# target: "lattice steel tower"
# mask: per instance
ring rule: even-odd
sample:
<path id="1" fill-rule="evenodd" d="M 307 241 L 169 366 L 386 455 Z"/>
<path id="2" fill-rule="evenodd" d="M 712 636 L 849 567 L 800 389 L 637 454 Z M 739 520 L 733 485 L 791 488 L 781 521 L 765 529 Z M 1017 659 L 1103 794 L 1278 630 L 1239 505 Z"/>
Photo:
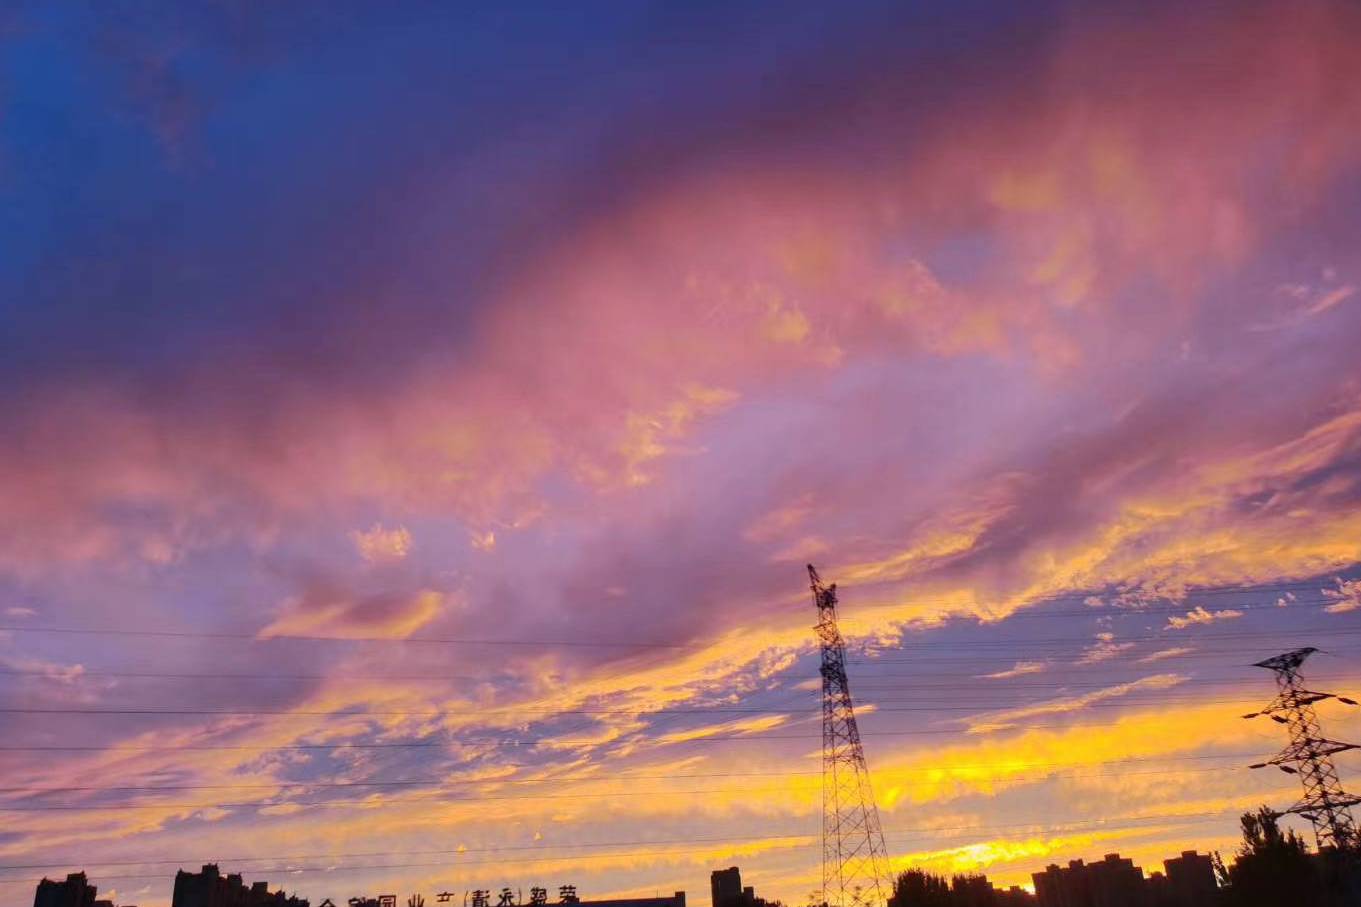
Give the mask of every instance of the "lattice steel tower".
<path id="1" fill-rule="evenodd" d="M 1350 808 L 1361 800 L 1346 793 L 1341 785 L 1331 757 L 1336 753 L 1360 748 L 1356 745 L 1323 738 L 1314 707 L 1315 702 L 1334 698 L 1345 704 L 1358 705 L 1353 699 L 1305 688 L 1300 673 L 1301 664 L 1318 649 L 1302 648 L 1254 664 L 1275 672 L 1278 694 L 1263 710 L 1242 717 L 1249 719 L 1265 715 L 1288 727 L 1290 742 L 1275 758 L 1249 767 L 1256 769 L 1274 765 L 1286 772 L 1300 777 L 1304 790 L 1303 798 L 1281 814 L 1297 814 L 1311 821 L 1319 848 L 1331 846 L 1341 850 L 1361 845 Z"/>
<path id="2" fill-rule="evenodd" d="M 817 633 L 821 651 L 823 721 L 822 742 L 823 766 L 823 869 L 822 898 L 829 907 L 878 907 L 886 903 L 890 884 L 886 852 L 847 679 L 845 648 L 836 619 L 836 585 L 825 586 L 812 564 L 807 567 L 818 616 Z"/>

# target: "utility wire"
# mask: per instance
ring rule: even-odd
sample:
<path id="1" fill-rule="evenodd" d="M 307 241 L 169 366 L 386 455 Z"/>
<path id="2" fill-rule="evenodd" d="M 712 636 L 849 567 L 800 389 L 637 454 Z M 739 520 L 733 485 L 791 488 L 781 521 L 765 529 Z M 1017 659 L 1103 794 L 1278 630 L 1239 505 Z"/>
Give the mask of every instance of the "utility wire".
<path id="1" fill-rule="evenodd" d="M 359 637 L 306 634 L 285 634 L 262 636 L 258 633 L 165 630 L 116 627 L 95 628 L 15 625 L 0 625 L 0 632 L 241 640 L 261 642 L 294 640 L 299 641 L 356 643 L 371 642 L 418 644 L 555 647 L 691 649 L 703 645 L 652 641 L 597 641 L 550 639 L 511 639 L 464 637 Z M 1179 589 L 1185 597 L 1181 602 L 1146 607 L 1094 606 L 1078 609 L 1044 611 L 1042 604 L 1028 604 L 1005 616 L 999 616 L 998 621 L 1011 619 L 1022 612 L 1039 617 L 1156 613 L 1194 608 L 1193 598 L 1217 595 L 1244 595 L 1312 589 L 1323 592 L 1318 580 L 1300 582 Z M 985 615 L 948 609 L 941 617 L 941 621 L 959 618 L 982 620 L 985 624 L 994 622 Z M 958 600 L 908 597 L 913 603 L 959 609 Z M 1105 589 L 1075 591 L 1051 596 L 1050 602 L 1087 593 L 1109 596 L 1113 594 Z M 1337 604 L 1337 599 L 1325 598 L 1290 602 L 1288 607 Z M 1267 610 L 1278 607 L 1273 603 L 1244 603 L 1235 609 Z"/>
<path id="2" fill-rule="evenodd" d="M 456 870 L 465 866 L 496 864 L 525 865 L 566 860 L 575 861 L 645 856 L 662 857 L 683 854 L 712 852 L 712 847 L 682 850 L 653 850 L 588 854 L 565 854 L 509 860 L 497 858 L 482 860 L 461 860 L 453 864 L 446 860 L 413 863 L 312 867 L 282 866 L 253 868 L 253 873 L 295 875 L 315 873 L 361 872 L 375 870 L 440 867 Z M 1170 822 L 1178 826 L 1199 825 L 1222 822 L 1232 810 L 1217 813 L 1171 814 L 1133 817 L 1123 820 L 1097 820 L 1086 822 L 1066 823 L 1041 829 L 1047 833 L 1056 834 L 1098 826 L 1139 829 L 1149 827 L 1132 823 L 1146 821 L 1158 823 Z M 933 841 L 937 833 L 949 834 L 972 831 L 994 832 L 1015 829 L 1034 829 L 1038 823 L 1016 823 L 1008 825 L 987 825 L 940 827 L 925 835 L 910 837 L 888 836 L 897 845 Z M 754 839 L 745 839 L 750 843 L 734 845 L 733 851 L 760 844 L 765 840 L 816 839 L 815 833 Z M 162 874 L 100 875 L 101 881 L 118 881 L 162 879 Z M 38 882 L 37 878 L 2 878 L 0 883 L 32 884 Z M 409 854 L 413 851 L 393 851 L 392 855 Z M 73 865 L 68 862 L 51 866 Z M 130 863 L 126 865 L 152 865 Z"/>
<path id="3" fill-rule="evenodd" d="M 262 637 L 257 634 L 202 631 L 177 631 L 136 628 L 95 628 L 7 625 L 0 627 L 0 632 L 46 634 L 117 636 L 187 639 L 209 639 L 260 642 L 289 641 L 366 643 L 508 646 L 660 649 L 694 649 L 706 647 L 701 643 L 664 643 L 653 641 L 606 641 L 425 637 L 352 637 L 309 635 L 286 635 Z M 1242 631 L 1234 633 L 1199 634 L 1198 638 L 1251 638 L 1280 636 L 1280 631 Z M 1089 637 L 1046 637 L 1028 641 L 1070 642 L 1085 643 L 1091 641 Z M 1315 627 L 1289 631 L 1293 633 L 1342 633 L 1337 627 Z M 1168 638 L 1164 636 L 1122 637 L 1149 640 Z M 982 625 L 990 627 L 1007 619 L 1000 618 L 996 621 L 984 621 Z M 983 645 L 984 641 L 963 641 L 964 645 Z M 902 645 L 933 645 L 924 641 L 920 643 L 903 642 Z M 1089 609 L 1092 616 L 1105 616 L 1096 609 Z M 926 630 L 949 629 L 943 626 L 933 625 Z M 1127 611 L 1131 614 L 1149 613 L 1145 611 Z M 1045 616 L 1064 616 L 1051 612 Z"/>
<path id="4" fill-rule="evenodd" d="M 525 714 L 614 716 L 739 714 L 744 715 L 807 715 L 820 714 L 819 710 L 793 706 L 741 707 L 717 706 L 680 709 L 570 709 L 525 708 L 509 705 L 503 707 L 473 711 L 432 709 L 422 710 L 367 710 L 350 712 L 290 710 L 157 708 L 0 708 L 0 714 L 55 716 L 189 716 L 362 718 L 371 716 L 392 717 L 439 717 L 454 716 L 471 717 L 488 713 L 508 712 Z M 874 707 L 872 712 L 889 713 L 1007 711 L 1067 704 L 1071 700 L 1049 700 L 1036 702 L 906 706 L 896 705 L 878 705 L 872 701 L 861 704 Z M 1261 698 L 1250 693 L 1238 698 L 1218 699 L 1189 696 L 1122 696 L 1116 701 L 1106 700 L 1084 704 L 1081 708 L 1123 708 L 1129 705 L 1158 705 L 1174 702 L 1232 705 Z"/>
<path id="5" fill-rule="evenodd" d="M 465 738 L 458 740 L 362 743 L 294 744 L 290 745 L 252 744 L 152 746 L 44 745 L 0 745 L 0 752 L 42 752 L 85 751 L 109 754 L 142 752 L 221 751 L 297 751 L 439 748 L 468 743 L 531 747 L 558 741 L 557 736 L 544 736 L 536 739 L 500 738 Z M 819 737 L 813 733 L 791 734 L 772 734 L 759 731 L 745 733 L 718 734 L 675 741 L 668 745 L 705 744 L 727 742 L 762 742 L 774 740 L 798 740 L 815 743 Z M 861 737 L 967 736 L 964 728 L 924 729 L 908 731 L 861 731 Z M 1075 730 L 1073 724 L 1027 724 L 1005 730 L 1024 732 L 1035 730 Z"/>
<path id="6" fill-rule="evenodd" d="M 36 677 L 63 682 L 90 677 L 107 677 L 194 680 L 245 680 L 264 681 L 287 680 L 351 680 L 403 682 L 416 681 L 438 682 L 461 681 L 488 683 L 500 679 L 510 681 L 519 680 L 512 674 L 501 678 L 449 675 L 432 672 L 421 674 L 296 674 L 263 672 L 253 673 L 207 673 L 128 671 L 93 669 L 73 666 L 69 669 L 53 668 L 0 668 L 0 676 Z M 1112 685 L 1112 681 L 1060 681 L 1039 679 L 1052 665 L 1046 664 L 1040 671 L 1018 673 L 1012 677 L 995 677 L 974 672 L 893 672 L 857 673 L 856 690 L 869 689 L 874 681 L 890 678 L 914 679 L 910 689 L 958 689 L 959 682 L 939 680 L 943 678 L 959 678 L 983 681 L 998 693 L 1020 688 L 1104 688 Z M 1243 673 L 1229 676 L 1211 676 L 1199 673 L 1178 686 L 1217 684 L 1235 682 L 1254 682 L 1262 677 L 1260 670 L 1249 666 L 1232 666 Z M 1312 683 L 1357 680 L 1359 675 L 1311 673 L 1309 678 Z M 1205 653 L 1197 651 L 1143 663 L 1142 668 L 1195 654 L 1202 657 Z M 882 658 L 852 662 L 867 667 L 882 663 Z M 885 689 L 901 689 L 906 684 L 884 684 Z M 1101 662 L 1107 668 L 1110 662 Z"/>
<path id="7" fill-rule="evenodd" d="M 664 780 L 741 777 L 763 777 L 788 778 L 821 776 L 821 771 L 783 771 L 779 772 L 752 772 L 669 774 L 622 774 L 609 777 L 571 777 L 528 779 L 417 779 L 335 782 L 281 781 L 270 784 L 200 784 L 132 786 L 74 786 L 41 788 L 15 787 L 0 787 L 0 793 L 14 794 L 20 797 L 35 797 L 63 793 L 125 793 L 206 790 L 234 790 L 327 789 L 428 787 L 451 785 L 492 787 L 502 784 L 579 784 L 614 783 L 620 780 Z M 1065 774 L 1056 779 L 1056 771 L 1036 776 L 1008 775 L 996 780 L 1014 781 L 1061 780 L 1114 776 L 1160 776 L 1207 773 L 1223 773 L 1221 768 L 1210 769 L 1093 771 L 1080 774 Z M 968 773 L 979 771 L 983 766 L 969 765 L 961 767 L 938 767 L 909 772 L 881 771 L 882 776 L 952 781 L 968 781 Z M 1253 758 L 1258 753 L 1235 757 L 1216 757 L 1228 762 L 1230 758 Z M 1051 763 L 1057 768 L 1077 769 L 1081 767 Z M 1146 761 L 1177 761 L 1175 757 L 1164 760 L 1152 759 Z M 1007 765 L 994 767 L 1015 768 L 1019 766 Z M 1040 767 L 1042 763 L 1025 767 Z"/>
<path id="8" fill-rule="evenodd" d="M 377 642 L 411 644 L 554 647 L 666 649 L 683 649 L 696 648 L 694 644 L 616 641 L 550 640 L 436 637 L 365 637 L 331 636 L 297 634 L 262 636 L 258 634 L 202 631 L 180 631 L 130 628 L 89 628 L 11 625 L 0 627 L 0 632 L 111 636 L 136 636 L 162 638 L 212 639 L 260 642 L 291 641 L 359 643 Z"/>
<path id="9" fill-rule="evenodd" d="M 63 668 L 0 668 L 0 675 L 44 677 L 65 682 L 89 676 L 136 677 L 176 679 L 305 680 L 445 681 L 453 680 L 485 684 L 499 680 L 514 682 L 522 679 L 512 674 L 497 676 L 440 675 L 433 670 L 422 674 L 317 674 L 254 672 L 177 672 L 86 670 L 79 664 Z M 979 670 L 945 672 L 932 668 L 923 672 L 878 671 L 854 675 L 866 680 L 888 677 L 917 678 L 962 678 L 979 680 L 1002 681 L 1013 679 L 990 677 L 987 673 L 997 673 L 998 662 L 991 649 L 976 654 L 966 652 L 976 645 L 967 641 L 950 641 L 950 650 L 965 650 L 962 654 L 934 651 L 915 653 L 909 658 L 862 654 L 848 659 L 848 665 L 866 669 L 907 664 L 918 665 L 940 662 L 977 665 Z M 1126 667 L 1154 665 L 1195 654 L 1199 659 L 1238 654 L 1260 656 L 1263 650 L 1259 645 L 1254 647 L 1208 648 L 1145 662 L 1122 660 L 1120 664 Z M 1040 660 L 1067 653 L 1071 647 L 1042 652 L 1029 649 L 1036 641 L 1023 639 L 1003 643 L 1010 661 Z M 1192 633 L 1182 640 L 1172 637 L 1117 637 L 1110 642 L 1161 640 L 1171 647 L 1198 645 L 1214 637 Z M 1112 668 L 1111 660 L 1087 662 L 1066 662 L 1062 667 L 1067 670 L 1088 667 Z M 1240 679 L 1249 680 L 1259 675 L 1248 670 L 1253 666 L 1247 663 L 1226 665 L 1221 663 L 1213 666 L 1244 671 Z M 1355 647 L 1330 647 L 1320 650 L 1320 655 L 1353 654 L 1361 650 Z M 1335 628 L 1327 631 L 1327 636 L 1361 634 L 1361 628 L 1350 630 Z M 1088 648 L 1100 641 L 1092 637 L 1078 640 Z M 1311 674 L 1311 679 L 1322 679 L 1325 675 Z M 1019 673 L 1017 677 L 1034 676 Z M 1280 634 L 1267 634 L 1279 639 Z"/>

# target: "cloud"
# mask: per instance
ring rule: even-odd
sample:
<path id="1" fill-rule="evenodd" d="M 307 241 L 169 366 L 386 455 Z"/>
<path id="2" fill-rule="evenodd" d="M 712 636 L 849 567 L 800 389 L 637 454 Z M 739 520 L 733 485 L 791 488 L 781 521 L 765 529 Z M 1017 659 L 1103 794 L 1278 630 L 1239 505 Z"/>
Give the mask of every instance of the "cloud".
<path id="1" fill-rule="evenodd" d="M 1278 292 L 1299 307 L 1271 321 L 1248 325 L 1248 330 L 1259 331 L 1279 330 L 1297 327 L 1326 312 L 1355 295 L 1358 288 L 1354 285 L 1331 286 L 1326 284 L 1322 286 L 1313 286 L 1306 284 L 1288 284 L 1278 288 Z"/>
<path id="2" fill-rule="evenodd" d="M 1170 658 L 1175 658 L 1194 653 L 1196 650 L 1191 647 L 1178 646 L 1159 650 L 1137 659 L 1135 663 L 1140 664 L 1145 664 L 1163 660 Z"/>
<path id="3" fill-rule="evenodd" d="M 1160 674 L 1090 692 L 1079 696 L 1059 698 L 1024 707 L 977 714 L 961 720 L 972 734 L 990 733 L 1014 727 L 1025 719 L 1047 715 L 1057 715 L 1080 711 L 1093 704 L 1122 697 L 1132 692 L 1143 690 L 1158 690 L 1170 688 L 1184 682 L 1186 678 L 1175 674 Z"/>
<path id="4" fill-rule="evenodd" d="M 412 542 L 411 533 L 405 528 L 400 526 L 393 529 L 386 529 L 380 524 L 375 523 L 368 531 L 355 530 L 350 534 L 356 548 L 363 559 L 373 563 L 402 560 L 410 553 Z"/>
<path id="5" fill-rule="evenodd" d="M 626 426 L 624 436 L 619 443 L 618 452 L 623 462 L 623 481 L 632 486 L 645 484 L 651 480 L 644 466 L 670 452 L 668 442 L 683 437 L 695 419 L 717 412 L 733 403 L 739 395 L 729 390 L 696 386 L 686 388 L 680 397 L 672 401 L 661 411 L 649 414 L 630 412 L 625 417 Z M 593 478 L 607 482 L 612 480 L 608 475 L 592 470 Z"/>
<path id="6" fill-rule="evenodd" d="M 1004 679 L 1042 672 L 1048 668 L 1048 663 L 1041 661 L 1019 661 L 1012 668 L 997 672 L 980 676 L 987 679 Z"/>
<path id="7" fill-rule="evenodd" d="M 873 765 L 877 785 L 899 787 L 904 805 L 941 804 L 982 794 L 997 798 L 1006 790 L 1047 784 L 1059 780 L 1078 789 L 1101 792 L 1097 798 L 1071 793 L 1070 802 L 1098 816 L 1108 816 L 1123 801 L 1138 809 L 1147 809 L 1151 802 L 1176 802 L 1207 794 L 1205 773 L 1183 771 L 1176 756 L 1204 752 L 1242 744 L 1236 715 L 1222 704 L 1180 705 L 1170 700 L 1156 707 L 1128 702 L 1128 710 L 1112 720 L 1101 720 L 1091 711 L 1064 728 L 1036 727 L 986 735 L 974 735 L 945 745 L 898 752 L 888 759 L 880 758 Z M 1152 766 L 1145 785 L 1127 799 L 1118 795 L 1124 785 L 1133 782 L 1143 761 Z M 1092 769 L 1109 768 L 1109 774 L 1095 774 Z M 1158 792 L 1155 800 L 1147 791 L 1148 786 Z"/>
<path id="8" fill-rule="evenodd" d="M 32 303 L 3 341 L 0 580 L 69 626 L 130 625 L 397 640 L 494 625 L 498 636 L 574 644 L 476 653 L 447 681 L 447 656 L 375 645 L 299 646 L 289 681 L 223 683 L 229 701 L 291 714 L 159 719 L 87 728 L 109 750 L 22 764 L 17 786 L 94 776 L 262 786 L 259 805 L 205 822 L 147 797 L 125 815 L 24 815 L 0 848 L 11 863 L 60 846 L 94 861 L 191 837 L 208 853 L 331 852 L 340 840 L 401 852 L 431 838 L 517 847 L 526 827 L 576 842 L 722 822 L 782 881 L 817 868 L 781 844 L 752 844 L 784 823 L 802 833 L 819 805 L 800 679 L 817 675 L 798 563 L 811 552 L 842 585 L 845 631 L 889 656 L 903 633 L 958 655 L 937 634 L 953 613 L 1016 663 L 992 680 L 1036 672 L 1015 611 L 1069 597 L 1115 603 L 1114 621 L 1206 586 L 1247 586 L 1345 573 L 1361 556 L 1359 314 L 1332 274 L 1297 298 L 1256 289 L 1294 281 L 1298 249 L 1328 238 L 1356 173 L 1361 109 L 1354 11 L 1333 5 L 1264 7 L 1260 17 L 1158 10 L 1147 22 L 1081 16 L 1051 40 L 1034 16 L 999 56 L 969 49 L 903 69 L 903 28 L 840 70 L 820 19 L 807 53 L 779 59 L 792 20 L 754 56 L 735 34 L 733 65 L 757 66 L 761 92 L 722 66 L 713 129 L 629 131 L 635 118 L 611 96 L 608 134 L 575 140 L 574 104 L 531 117 L 496 102 L 503 143 L 444 81 L 412 96 L 411 56 L 391 73 L 395 87 L 327 102 L 267 68 L 243 82 L 282 106 L 253 130 L 249 98 L 227 97 L 224 125 L 264 137 L 259 160 L 215 154 L 212 172 L 124 181 L 118 166 L 23 182 L 82 199 L 79 243 L 37 230 L 50 256 L 15 255 Z M 1132 644 L 1108 629 L 1074 658 L 1100 688 L 976 718 L 981 725 L 1057 715 L 1074 726 L 967 737 L 953 726 L 926 752 L 897 734 L 888 704 L 866 710 L 865 735 L 887 815 L 935 829 L 921 851 L 1019 872 L 1056 838 L 979 832 L 963 842 L 939 828 L 1113 815 L 1130 801 L 1275 802 L 1263 782 L 1168 762 L 1131 767 L 1120 760 L 1218 754 L 1242 746 L 1233 708 L 1220 703 L 1144 710 L 1120 689 Z M 541 789 L 548 797 L 486 805 L 318 788 L 305 782 L 459 778 L 489 797 Z M 612 857 L 596 885 L 649 888 L 693 856 Z M 360 113 L 384 127 L 342 156 L 316 155 Z M 276 673 L 278 645 L 235 646 L 230 671 Z M 720 782 L 623 776 L 762 770 L 778 777 Z M 167 673 L 202 670 L 204 649 L 162 647 Z M 165 185 L 184 185 L 163 234 L 148 229 Z M 71 663 L 145 654 L 72 641 Z M 439 99 L 447 117 L 404 106 L 405 120 L 371 99 Z M 761 717 L 684 721 L 685 709 L 757 708 Z M 1284 307 L 1315 313 L 1292 330 L 1254 331 Z M 458 126 L 458 159 L 420 165 L 447 145 L 427 133 Z M 408 877 L 356 876 L 356 889 L 407 889 Z M 141 678 L 148 695 L 191 696 L 183 682 Z M 14 739 L 45 739 L 39 722 L 16 721 Z M 439 60 L 451 36 L 423 27 Z M 1297 609 L 1262 615 L 1285 633 Z M 1342 580 L 1329 604 L 1354 607 Z"/>
<path id="9" fill-rule="evenodd" d="M 17 658 L 0 661 L 7 668 L 16 669 L 24 674 L 45 680 L 54 681 L 68 687 L 85 678 L 86 668 L 81 664 L 68 664 L 32 658 Z M 78 692 L 74 701 L 93 703 L 98 701 L 98 694 L 111 685 L 107 680 L 102 683 L 92 683 Z M 64 695 L 52 701 L 73 701 L 71 696 Z"/>
<path id="10" fill-rule="evenodd" d="M 916 851 L 892 857 L 891 862 L 897 871 L 924 869 L 930 872 L 948 875 L 978 873 L 999 865 L 1047 857 L 1052 854 L 1085 852 L 1097 844 L 1125 838 L 1129 833 L 1096 832 L 1098 833 L 1016 838 L 995 838 L 959 846 L 927 851 Z M 990 879 L 997 885 L 1001 880 L 994 871 Z"/>
<path id="11" fill-rule="evenodd" d="M 805 493 L 791 503 L 773 508 L 756 519 L 744 530 L 743 537 L 753 542 L 766 542 L 778 539 L 797 529 L 807 520 L 814 510 L 812 495 Z"/>
<path id="12" fill-rule="evenodd" d="M 1134 647 L 1134 643 L 1126 642 L 1116 642 L 1114 633 L 1106 631 L 1096 634 L 1096 642 L 1084 650 L 1077 663 L 1081 665 L 1095 664 L 1113 659 L 1121 653 Z"/>
<path id="13" fill-rule="evenodd" d="M 340 638 L 405 638 L 433 621 L 445 610 L 446 596 L 437 590 L 423 589 L 412 594 L 380 593 L 351 599 L 337 590 L 317 587 L 285 603 L 281 614 L 258 633 L 260 639 L 294 636 L 322 636 Z"/>
<path id="14" fill-rule="evenodd" d="M 396 511 L 442 513 L 483 526 L 539 506 L 543 491 L 568 479 L 603 488 L 636 487 L 654 480 L 661 461 L 693 451 L 686 439 L 747 398 L 787 386 L 806 371 L 930 357 L 994 356 L 1015 364 L 1011 394 L 1037 379 L 1080 388 L 1097 349 L 1115 391 L 1157 384 L 1129 371 L 1223 304 L 1197 295 L 1207 269 L 1240 264 L 1269 237 L 1278 206 L 1257 200 L 1264 165 L 1301 212 L 1356 156 L 1357 140 L 1332 126 L 1358 105 L 1342 14 L 1321 6 L 1283 31 L 1256 21 L 1233 23 L 1234 40 L 1213 44 L 1217 71 L 1244 71 L 1243 102 L 1223 103 L 1224 92 L 1188 63 L 1150 73 L 1135 48 L 1158 43 L 1152 34 L 1115 34 L 1096 26 L 1055 51 L 1036 76 L 1047 89 L 1032 94 L 1006 79 L 964 120 L 945 102 L 884 121 L 880 140 L 900 153 L 848 173 L 835 136 L 863 134 L 861 123 L 829 123 L 790 169 L 705 166 L 620 200 L 584 226 L 570 220 L 548 246 L 515 253 L 515 276 L 490 290 L 449 262 L 451 286 L 476 285 L 477 346 L 466 350 L 429 327 L 447 294 L 409 300 L 394 324 L 420 325 L 395 335 L 374 328 L 363 303 L 347 301 L 286 310 L 278 317 L 337 326 L 314 359 L 293 355 L 285 382 L 251 380 L 283 369 L 269 357 L 252 369 L 248 343 L 210 350 L 145 377 L 150 386 L 175 386 L 196 405 L 180 407 L 136 391 L 136 381 L 84 381 L 79 373 L 50 375 L 38 391 L 6 402 L 35 455 L 0 457 L 0 478 L 27 531 L 0 538 L 0 558 L 33 572 L 49 561 L 115 560 L 170 544 L 208 547 L 213 536 L 256 537 L 315 509 L 381 498 Z M 402 369 L 372 369 L 346 383 L 334 373 L 349 362 L 392 362 L 402 340 L 435 345 Z M 1169 287 L 1156 312 L 1127 302 L 1124 290 L 1150 280 Z M 1176 134 L 1188 120 L 1199 127 L 1196 153 L 1148 137 Z M 970 248 L 978 267 L 960 268 L 955 234 L 987 237 Z M 448 246 L 437 240 L 403 254 L 445 263 Z M 1126 90 L 1107 95 L 1112 60 L 1125 60 Z M 152 323 L 199 339 L 219 334 L 174 321 Z M 960 156 L 959 146 L 1008 149 L 1006 156 Z M 772 299 L 791 317 L 769 336 Z M 156 364 L 130 357 L 112 364 L 134 372 Z M 1064 425 L 1062 413 L 1030 410 L 1029 416 Z M 396 279 L 378 269 L 365 283 Z M 1301 137 L 1280 151 L 1282 132 Z M 920 138 L 899 144 L 896 129 Z"/>
<path id="15" fill-rule="evenodd" d="M 778 727 L 788 721 L 789 715 L 771 715 L 714 724 L 664 734 L 655 741 L 661 746 L 708 738 L 716 735 L 756 733 Z"/>
<path id="16" fill-rule="evenodd" d="M 1324 312 L 1355 295 L 1357 287 L 1349 284 L 1331 289 L 1320 295 L 1318 299 L 1312 302 L 1306 312 L 1311 316 L 1315 316 Z"/>
<path id="17" fill-rule="evenodd" d="M 1323 609 L 1329 613 L 1347 613 L 1361 608 L 1361 580 L 1344 580 L 1340 578 L 1335 578 L 1335 588 L 1322 590 L 1323 597 L 1332 602 Z"/>
<path id="18" fill-rule="evenodd" d="M 1235 619 L 1243 617 L 1245 612 L 1234 609 L 1222 609 L 1218 611 L 1208 611 L 1200 606 L 1198 606 L 1183 616 L 1170 616 L 1164 629 L 1180 630 L 1191 626 L 1209 624 L 1219 621 Z"/>

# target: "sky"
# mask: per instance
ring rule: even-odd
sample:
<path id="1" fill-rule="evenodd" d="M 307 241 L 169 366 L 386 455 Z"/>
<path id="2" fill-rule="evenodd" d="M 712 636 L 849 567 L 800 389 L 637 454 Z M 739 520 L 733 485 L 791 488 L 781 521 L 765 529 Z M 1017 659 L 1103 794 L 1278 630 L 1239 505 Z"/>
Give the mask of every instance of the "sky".
<path id="1" fill-rule="evenodd" d="M 575 884 L 584 897 L 683 891 L 705 905 L 709 871 L 736 863 L 760 894 L 802 906 L 821 879 L 818 676 L 805 562 L 837 583 L 866 755 L 892 863 L 1022 883 L 1047 863 L 1120 851 L 1151 870 L 1186 848 L 1233 850 L 1240 812 L 1299 797 L 1291 776 L 1247 769 L 1285 744 L 1276 724 L 1241 720 L 1274 692 L 1257 660 L 1308 644 L 1310 683 L 1361 691 L 1361 159 L 1361 9 L 1349 2 L 1199 4 L 925 3 L 224 3 L 18 3 L 0 17 L 0 897 L 27 904 L 37 878 L 83 869 L 120 903 L 167 907 L 175 869 L 210 862 L 313 899 Z M 1361 739 L 1359 710 L 1320 705 L 1330 736 Z M 1344 784 L 1361 763 L 1339 756 Z"/>

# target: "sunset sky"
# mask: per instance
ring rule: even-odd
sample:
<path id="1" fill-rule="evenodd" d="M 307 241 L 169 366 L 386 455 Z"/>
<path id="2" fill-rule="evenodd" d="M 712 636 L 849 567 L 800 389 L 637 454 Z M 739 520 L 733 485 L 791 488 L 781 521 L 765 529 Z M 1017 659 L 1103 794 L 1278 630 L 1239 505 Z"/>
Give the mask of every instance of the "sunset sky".
<path id="1" fill-rule="evenodd" d="M 1009 885 L 1049 863 L 1119 851 L 1151 870 L 1185 848 L 1233 850 L 1241 811 L 1298 798 L 1295 778 L 1245 769 L 1285 744 L 1278 725 L 1240 719 L 1272 696 L 1271 675 L 1250 663 L 1301 645 L 1320 647 L 1306 671 L 1317 687 L 1361 693 L 1361 14 L 1355 2 L 1075 4 L 1045 2 L 424 4 L 22 2 L 0 18 L 0 906 L 30 904 L 36 879 L 82 869 L 118 903 L 168 907 L 174 870 L 210 862 L 312 899 L 370 896 L 574 884 L 586 898 L 683 890 L 707 907 L 709 870 L 737 863 L 760 894 L 801 906 L 821 879 L 818 678 L 805 562 L 839 583 L 852 682 L 888 849 L 897 868 L 978 869 Z M 1320 707 L 1330 737 L 1361 740 L 1361 709 Z M 1361 759 L 1341 756 L 1343 782 L 1361 788 Z"/>

